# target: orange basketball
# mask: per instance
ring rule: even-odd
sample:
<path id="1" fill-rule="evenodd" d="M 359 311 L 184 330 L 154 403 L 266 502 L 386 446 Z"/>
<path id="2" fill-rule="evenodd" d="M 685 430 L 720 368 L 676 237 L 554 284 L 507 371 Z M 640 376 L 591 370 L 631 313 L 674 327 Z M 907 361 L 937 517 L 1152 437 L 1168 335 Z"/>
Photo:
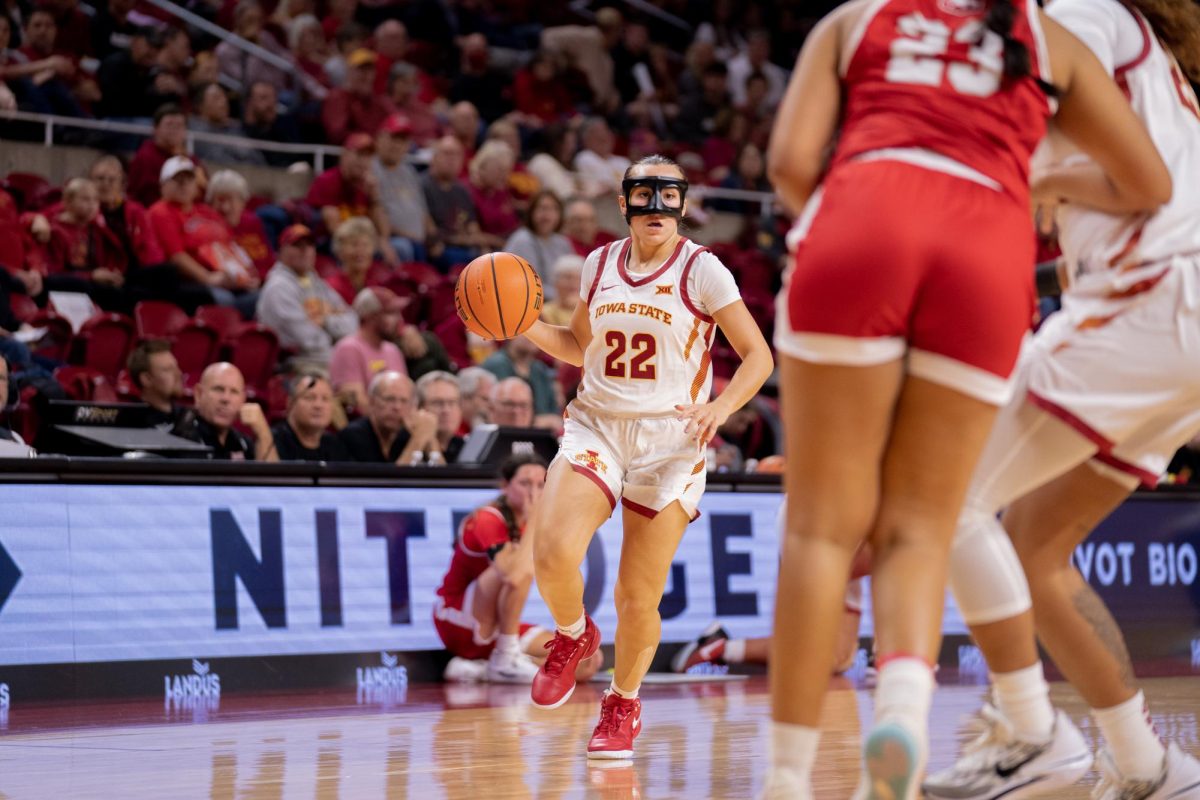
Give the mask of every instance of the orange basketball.
<path id="1" fill-rule="evenodd" d="M 456 287 L 455 298 L 457 311 L 468 330 L 488 339 L 510 339 L 526 331 L 539 317 L 543 302 L 543 292 L 540 277 L 530 264 L 520 257 L 504 251 L 480 256 L 469 263 L 459 276 Z"/>

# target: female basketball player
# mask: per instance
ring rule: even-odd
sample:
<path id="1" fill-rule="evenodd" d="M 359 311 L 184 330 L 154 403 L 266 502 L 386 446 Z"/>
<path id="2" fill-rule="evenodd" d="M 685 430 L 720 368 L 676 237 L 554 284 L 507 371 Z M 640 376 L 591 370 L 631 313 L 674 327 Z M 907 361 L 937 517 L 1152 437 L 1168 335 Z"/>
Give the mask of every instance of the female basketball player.
<path id="1" fill-rule="evenodd" d="M 940 633 L 949 545 L 970 476 L 995 417 L 1010 392 L 1008 378 L 1032 316 L 1032 246 L 1027 163 L 1056 104 L 1045 92 L 1053 82 L 1060 125 L 1104 170 L 1085 180 L 1097 203 L 1112 211 L 1151 210 L 1170 198 L 1171 180 L 1145 131 L 1103 69 L 1078 41 L 1039 14 L 1034 3 L 999 0 L 856 0 L 835 11 L 809 36 L 776 122 L 769 157 L 774 184 L 787 205 L 803 212 L 791 236 L 796 256 L 780 305 L 775 344 L 781 353 L 789 504 L 770 669 L 774 724 L 767 796 L 808 798 L 822 703 L 847 574 L 856 545 L 868 537 L 874 550 L 873 591 L 879 670 L 875 724 L 865 743 L 866 773 L 858 798 L 916 798 L 926 755 L 926 726 Z M 840 124 L 836 149 L 827 165 L 827 151 Z"/>
<path id="2" fill-rule="evenodd" d="M 1075 547 L 1142 481 L 1153 485 L 1176 449 L 1200 429 L 1200 199 L 1200 106 L 1183 73 L 1200 77 L 1200 7 L 1190 0 L 1057 0 L 1047 8 L 1050 16 L 1084 41 L 1111 74 L 1117 75 L 1175 178 L 1173 199 L 1154 214 L 1096 214 L 1089 195 L 1067 184 L 1099 169 L 1052 136 L 1036 160 L 1034 193 L 1058 204 L 1059 236 L 1074 277 L 1063 293 L 1063 311 L 1050 318 L 1021 357 L 1017 395 L 1001 412 L 975 474 L 952 553 L 950 573 L 958 604 L 993 672 L 998 711 L 983 742 L 951 769 L 929 778 L 924 789 L 933 798 L 1051 797 L 1083 775 L 1093 761 L 1087 743 L 1065 714 L 1054 714 L 1035 643 L 1034 627 L 1054 661 L 1087 702 L 1107 744 L 1097 800 L 1157 800 L 1200 796 L 1200 765 L 1174 745 L 1165 748 L 1151 724 L 1120 633 L 1104 605 L 1069 562 Z M 1008 505 L 1002 528 L 995 512 Z"/>
<path id="3" fill-rule="evenodd" d="M 771 353 L 728 270 L 710 252 L 679 235 L 679 224 L 686 211 L 687 182 L 678 164 L 657 155 L 641 159 L 627 170 L 618 203 L 629 225 L 630 237 L 595 250 L 585 262 L 579 303 L 568 328 L 537 322 L 526 335 L 552 357 L 585 369 L 578 396 L 569 406 L 561 449 L 551 466 L 534 527 L 534 557 L 538 587 L 559 626 L 545 662 L 531 687 L 534 704 L 556 708 L 573 693 L 575 665 L 598 648 L 601 634 L 584 612 L 580 567 L 593 534 L 623 500 L 623 543 L 615 590 L 617 617 L 614 679 L 602 703 L 600 720 L 588 745 L 589 758 L 629 758 L 641 727 L 638 691 L 660 639 L 659 604 L 674 554 L 688 522 L 695 517 L 706 479 L 705 446 L 728 416 L 754 396 L 773 368 Z M 718 326 L 741 357 L 741 365 L 720 397 L 710 403 L 710 348 Z"/>
<path id="4" fill-rule="evenodd" d="M 517 455 L 506 460 L 500 468 L 501 493 L 494 501 L 476 510 L 463 521 L 455 541 L 454 554 L 434 608 L 434 624 L 452 659 L 446 670 L 447 680 L 486 680 L 507 683 L 531 683 L 551 635 L 545 629 L 520 621 L 533 578 L 531 546 L 521 539 L 529 516 L 538 502 L 545 484 L 546 464 L 536 455 Z M 586 680 L 598 669 L 602 657 L 598 654 L 580 664 L 578 678 Z"/>

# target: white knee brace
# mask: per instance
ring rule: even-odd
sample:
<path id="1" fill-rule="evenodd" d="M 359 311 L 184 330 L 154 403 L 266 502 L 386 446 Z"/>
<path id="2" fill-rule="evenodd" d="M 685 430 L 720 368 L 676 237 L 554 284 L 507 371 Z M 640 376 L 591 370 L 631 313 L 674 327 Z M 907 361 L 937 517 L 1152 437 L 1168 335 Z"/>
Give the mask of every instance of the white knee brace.
<path id="1" fill-rule="evenodd" d="M 1032 604 L 1028 583 L 1019 559 L 1007 534 L 994 514 L 967 506 L 962 512 L 951 551 L 949 581 L 959 608 L 968 625 L 979 625 L 997 622 L 1031 610 Z"/>

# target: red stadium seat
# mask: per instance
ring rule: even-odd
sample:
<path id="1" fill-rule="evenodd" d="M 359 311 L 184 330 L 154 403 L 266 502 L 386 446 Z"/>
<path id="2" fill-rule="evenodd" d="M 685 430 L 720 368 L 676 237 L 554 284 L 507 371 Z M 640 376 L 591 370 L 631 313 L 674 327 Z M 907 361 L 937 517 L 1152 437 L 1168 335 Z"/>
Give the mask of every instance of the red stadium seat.
<path id="1" fill-rule="evenodd" d="M 43 176 L 31 173 L 10 172 L 0 185 L 16 198 L 23 211 L 38 211 L 55 202 L 61 195 L 61 191 L 55 187 Z"/>
<path id="2" fill-rule="evenodd" d="M 19 293 L 9 293 L 9 300 L 10 307 L 17 320 L 22 323 L 29 322 L 37 316 L 39 310 L 32 298 L 27 295 Z"/>
<path id="3" fill-rule="evenodd" d="M 136 340 L 136 333 L 133 321 L 128 316 L 112 313 L 100 313 L 83 323 L 75 339 L 70 363 L 95 369 L 114 381 L 117 375 L 125 365 L 127 357 Z"/>
<path id="4" fill-rule="evenodd" d="M 235 336 L 226 341 L 229 360 L 240 369 L 245 379 L 246 386 L 260 396 L 265 395 L 271 376 L 274 374 L 280 350 L 279 339 L 270 328 L 256 323 L 245 323 Z"/>
<path id="5" fill-rule="evenodd" d="M 172 338 L 188 323 L 189 318 L 184 311 L 172 303 L 161 301 L 142 301 L 135 304 L 134 313 L 138 336 L 142 338 Z"/>
<path id="6" fill-rule="evenodd" d="M 32 327 L 46 329 L 46 335 L 36 343 L 32 349 L 35 354 L 53 361 L 65 362 L 68 358 L 74 341 L 74 333 L 71 323 L 65 318 L 50 309 L 38 310 L 28 322 Z"/>
<path id="7" fill-rule="evenodd" d="M 119 398 L 116 389 L 106 376 L 93 368 L 76 366 L 64 366 L 55 370 L 54 377 L 67 393 L 72 400 L 91 402 L 117 402 Z"/>
<path id="8" fill-rule="evenodd" d="M 185 389 L 191 389 L 197 382 L 205 367 L 217 359 L 220 343 L 220 336 L 216 330 L 202 322 L 188 319 L 184 325 L 172 338 L 172 352 L 175 356 L 183 375 Z"/>
<path id="9" fill-rule="evenodd" d="M 206 305 L 198 308 L 195 313 L 195 319 L 216 330 L 221 339 L 225 340 L 235 336 L 240 330 L 244 322 L 239 312 L 234 308 L 228 306 Z"/>

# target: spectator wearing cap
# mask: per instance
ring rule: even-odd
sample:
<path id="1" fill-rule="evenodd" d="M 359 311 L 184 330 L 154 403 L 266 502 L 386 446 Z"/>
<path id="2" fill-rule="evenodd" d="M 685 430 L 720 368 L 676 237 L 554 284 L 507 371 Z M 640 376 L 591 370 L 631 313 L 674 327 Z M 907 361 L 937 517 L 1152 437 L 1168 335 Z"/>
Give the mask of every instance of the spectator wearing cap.
<path id="1" fill-rule="evenodd" d="M 395 110 L 389 98 L 374 95 L 373 87 L 377 57 L 373 51 L 360 48 L 347 57 L 347 73 L 345 85 L 330 92 L 322 105 L 321 118 L 327 140 L 334 144 L 344 144 L 352 133 L 361 132 L 373 137 L 385 121 Z"/>
<path id="2" fill-rule="evenodd" d="M 286 419 L 272 427 L 272 435 L 279 461 L 340 462 L 349 459 L 338 437 L 329 431 L 334 411 L 334 395 L 329 379 L 322 373 L 314 371 L 302 371 L 291 378 Z"/>
<path id="3" fill-rule="evenodd" d="M 396 335 L 402 322 L 403 303 L 392 291 L 382 287 L 363 288 L 355 298 L 352 308 L 359 320 L 359 328 L 355 333 L 341 338 L 333 348 L 330 365 L 330 374 L 333 386 L 338 395 L 360 410 L 365 410 L 368 405 L 367 387 L 378 373 L 389 371 L 407 375 L 407 370 L 403 354 L 392 340 Z"/>
<path id="4" fill-rule="evenodd" d="M 264 81 L 257 81 L 250 86 L 243 105 L 242 127 L 247 137 L 282 143 L 298 143 L 301 139 L 298 125 L 292 115 L 280 115 L 278 107 L 278 93 L 274 86 Z M 299 155 L 267 150 L 262 153 L 266 161 L 272 167 L 287 167 L 299 160 Z"/>
<path id="5" fill-rule="evenodd" d="M 209 180 L 206 192 L 206 201 L 223 219 L 230 230 L 234 241 L 252 262 L 259 280 L 264 280 L 275 261 L 275 253 L 262 220 L 255 213 L 245 210 L 250 193 L 248 184 L 243 176 L 232 170 L 219 170 Z"/>
<path id="6" fill-rule="evenodd" d="M 435 143 L 429 168 L 422 180 L 422 186 L 429 211 L 437 231 L 430 241 L 428 249 L 431 261 L 445 271 L 455 264 L 468 262 L 483 252 L 483 248 L 496 239 L 484 235 L 480 230 L 477 212 L 469 190 L 459 179 L 464 157 L 462 144 L 454 136 L 444 136 Z"/>
<path id="7" fill-rule="evenodd" d="M 571 254 L 560 256 L 554 263 L 550 271 L 551 281 L 554 288 L 554 299 L 543 304 L 541 319 L 551 325 L 569 326 L 580 299 L 581 277 L 585 259 L 573 252 Z"/>
<path id="8" fill-rule="evenodd" d="M 261 406 L 246 401 L 244 376 L 235 365 L 225 362 L 217 362 L 205 368 L 195 388 L 195 417 L 186 430 L 179 431 L 181 435 L 212 447 L 211 459 L 219 460 L 255 460 L 269 462 L 279 461 L 272 434 Z M 247 436 L 235 428 L 234 424 L 240 424 L 252 431 L 252 436 Z"/>
<path id="9" fill-rule="evenodd" d="M 259 284 L 258 275 L 250 258 L 234 241 L 232 230 L 218 212 L 197 200 L 199 193 L 195 164 L 186 156 L 174 156 L 163 165 L 161 175 L 162 199 L 149 208 L 148 216 L 166 260 L 175 266 L 182 282 L 206 289 L 212 302 L 236 307 L 247 318 L 252 317 Z"/>
<path id="10" fill-rule="evenodd" d="M 101 62 L 97 75 L 102 95 L 96 111 L 106 118 L 149 119 L 159 107 L 170 102 L 178 102 L 183 98 L 172 92 L 160 92 L 155 84 L 155 67 L 162 45 L 163 38 L 161 32 L 149 27 L 134 27 L 131 32 L 127 46 L 114 51 Z"/>
<path id="11" fill-rule="evenodd" d="M 174 156 L 184 155 L 187 133 L 186 115 L 181 107 L 172 103 L 158 107 L 153 116 L 153 132 L 150 139 L 143 142 L 130 162 L 128 176 L 128 189 L 130 197 L 148 208 L 161 197 L 161 172 L 166 161 Z"/>
<path id="12" fill-rule="evenodd" d="M 352 422 L 337 434 L 351 461 L 369 463 L 393 463 L 399 466 L 410 466 L 419 452 L 422 456 L 432 445 L 436 446 L 437 419 L 432 413 L 416 409 L 414 384 L 410 378 L 398 372 L 385 371 L 376 375 L 368 385 L 366 415 Z"/>
<path id="13" fill-rule="evenodd" d="M 393 265 L 398 263 L 397 256 L 388 239 L 390 228 L 386 213 L 379 197 L 379 187 L 371 171 L 371 159 L 374 152 L 374 141 L 370 135 L 363 133 L 352 133 L 345 141 L 339 164 L 327 170 L 315 179 L 309 189 L 304 201 L 311 207 L 319 210 L 322 221 L 330 234 L 335 234 L 341 224 L 350 217 L 367 217 L 371 219 L 379 236 L 378 246 L 386 262 Z"/>
<path id="14" fill-rule="evenodd" d="M 516 377 L 527 383 L 531 389 L 534 402 L 531 411 L 536 418 L 536 425 L 556 430 L 562 425 L 561 413 L 562 405 L 553 370 L 538 358 L 539 350 L 526 336 L 518 336 L 507 341 L 502 349 L 487 358 L 480 366 L 491 372 L 504 384 L 508 378 Z"/>
<path id="15" fill-rule="evenodd" d="M 147 415 L 148 426 L 174 430 L 190 412 L 176 403 L 183 395 L 183 376 L 169 342 L 163 339 L 149 339 L 140 341 L 130 354 L 127 361 L 127 370 L 131 381 L 143 402 L 151 407 Z"/>
<path id="16" fill-rule="evenodd" d="M 455 463 L 465 440 L 459 433 L 463 419 L 460 390 L 455 376 L 448 372 L 439 370 L 427 373 L 417 380 L 416 387 L 419 409 L 432 413 L 437 419 L 436 436 L 436 450 L 430 445 L 432 452 L 440 452 L 445 463 Z M 427 460 L 431 454 L 427 453 Z"/>
<path id="17" fill-rule="evenodd" d="M 440 135 L 442 126 L 428 104 L 421 99 L 419 89 L 420 73 L 415 66 L 406 62 L 400 62 L 393 65 L 390 71 L 387 95 L 398 112 L 404 114 L 410 123 L 412 141 L 419 147 L 424 147 Z"/>
<path id="18" fill-rule="evenodd" d="M 379 189 L 379 196 L 389 223 L 391 234 L 391 244 L 401 262 L 426 261 L 425 241 L 435 231 L 418 174 L 405 160 L 411 146 L 412 125 L 406 115 L 397 113 L 387 118 L 376 138 L 376 155 L 371 167 Z"/>
<path id="19" fill-rule="evenodd" d="M 202 85 L 196 92 L 192 107 L 197 111 L 188 122 L 189 129 L 197 132 L 239 137 L 243 137 L 245 133 L 239 122 L 231 118 L 229 99 L 224 88 L 215 82 Z M 246 164 L 265 167 L 267 161 L 259 150 L 242 146 L 197 139 L 194 145 L 195 156 L 219 164 Z"/>
<path id="20" fill-rule="evenodd" d="M 352 303 L 360 291 L 367 286 L 382 286 L 392 277 L 392 269 L 375 259 L 378 239 L 374 224 L 365 217 L 352 217 L 341 224 L 332 240 L 332 251 L 340 269 L 327 273 L 326 282 L 348 303 Z"/>
<path id="21" fill-rule="evenodd" d="M 279 337 L 282 345 L 297 351 L 296 360 L 299 365 L 328 369 L 334 342 L 355 332 L 358 327 L 358 318 L 337 293 L 314 272 L 316 255 L 315 240 L 310 229 L 302 225 L 291 225 L 280 235 L 278 261 L 269 274 L 260 296 L 257 311 L 258 320 L 273 329 Z"/>
<path id="22" fill-rule="evenodd" d="M 541 277 L 545 298 L 551 299 L 557 296 L 556 284 L 551 280 L 553 266 L 564 257 L 575 257 L 574 247 L 569 239 L 560 232 L 563 219 L 563 204 L 552 191 L 543 190 L 534 195 L 524 216 L 525 224 L 511 235 L 505 243 L 503 249 L 523 258 L 531 264 Z"/>

